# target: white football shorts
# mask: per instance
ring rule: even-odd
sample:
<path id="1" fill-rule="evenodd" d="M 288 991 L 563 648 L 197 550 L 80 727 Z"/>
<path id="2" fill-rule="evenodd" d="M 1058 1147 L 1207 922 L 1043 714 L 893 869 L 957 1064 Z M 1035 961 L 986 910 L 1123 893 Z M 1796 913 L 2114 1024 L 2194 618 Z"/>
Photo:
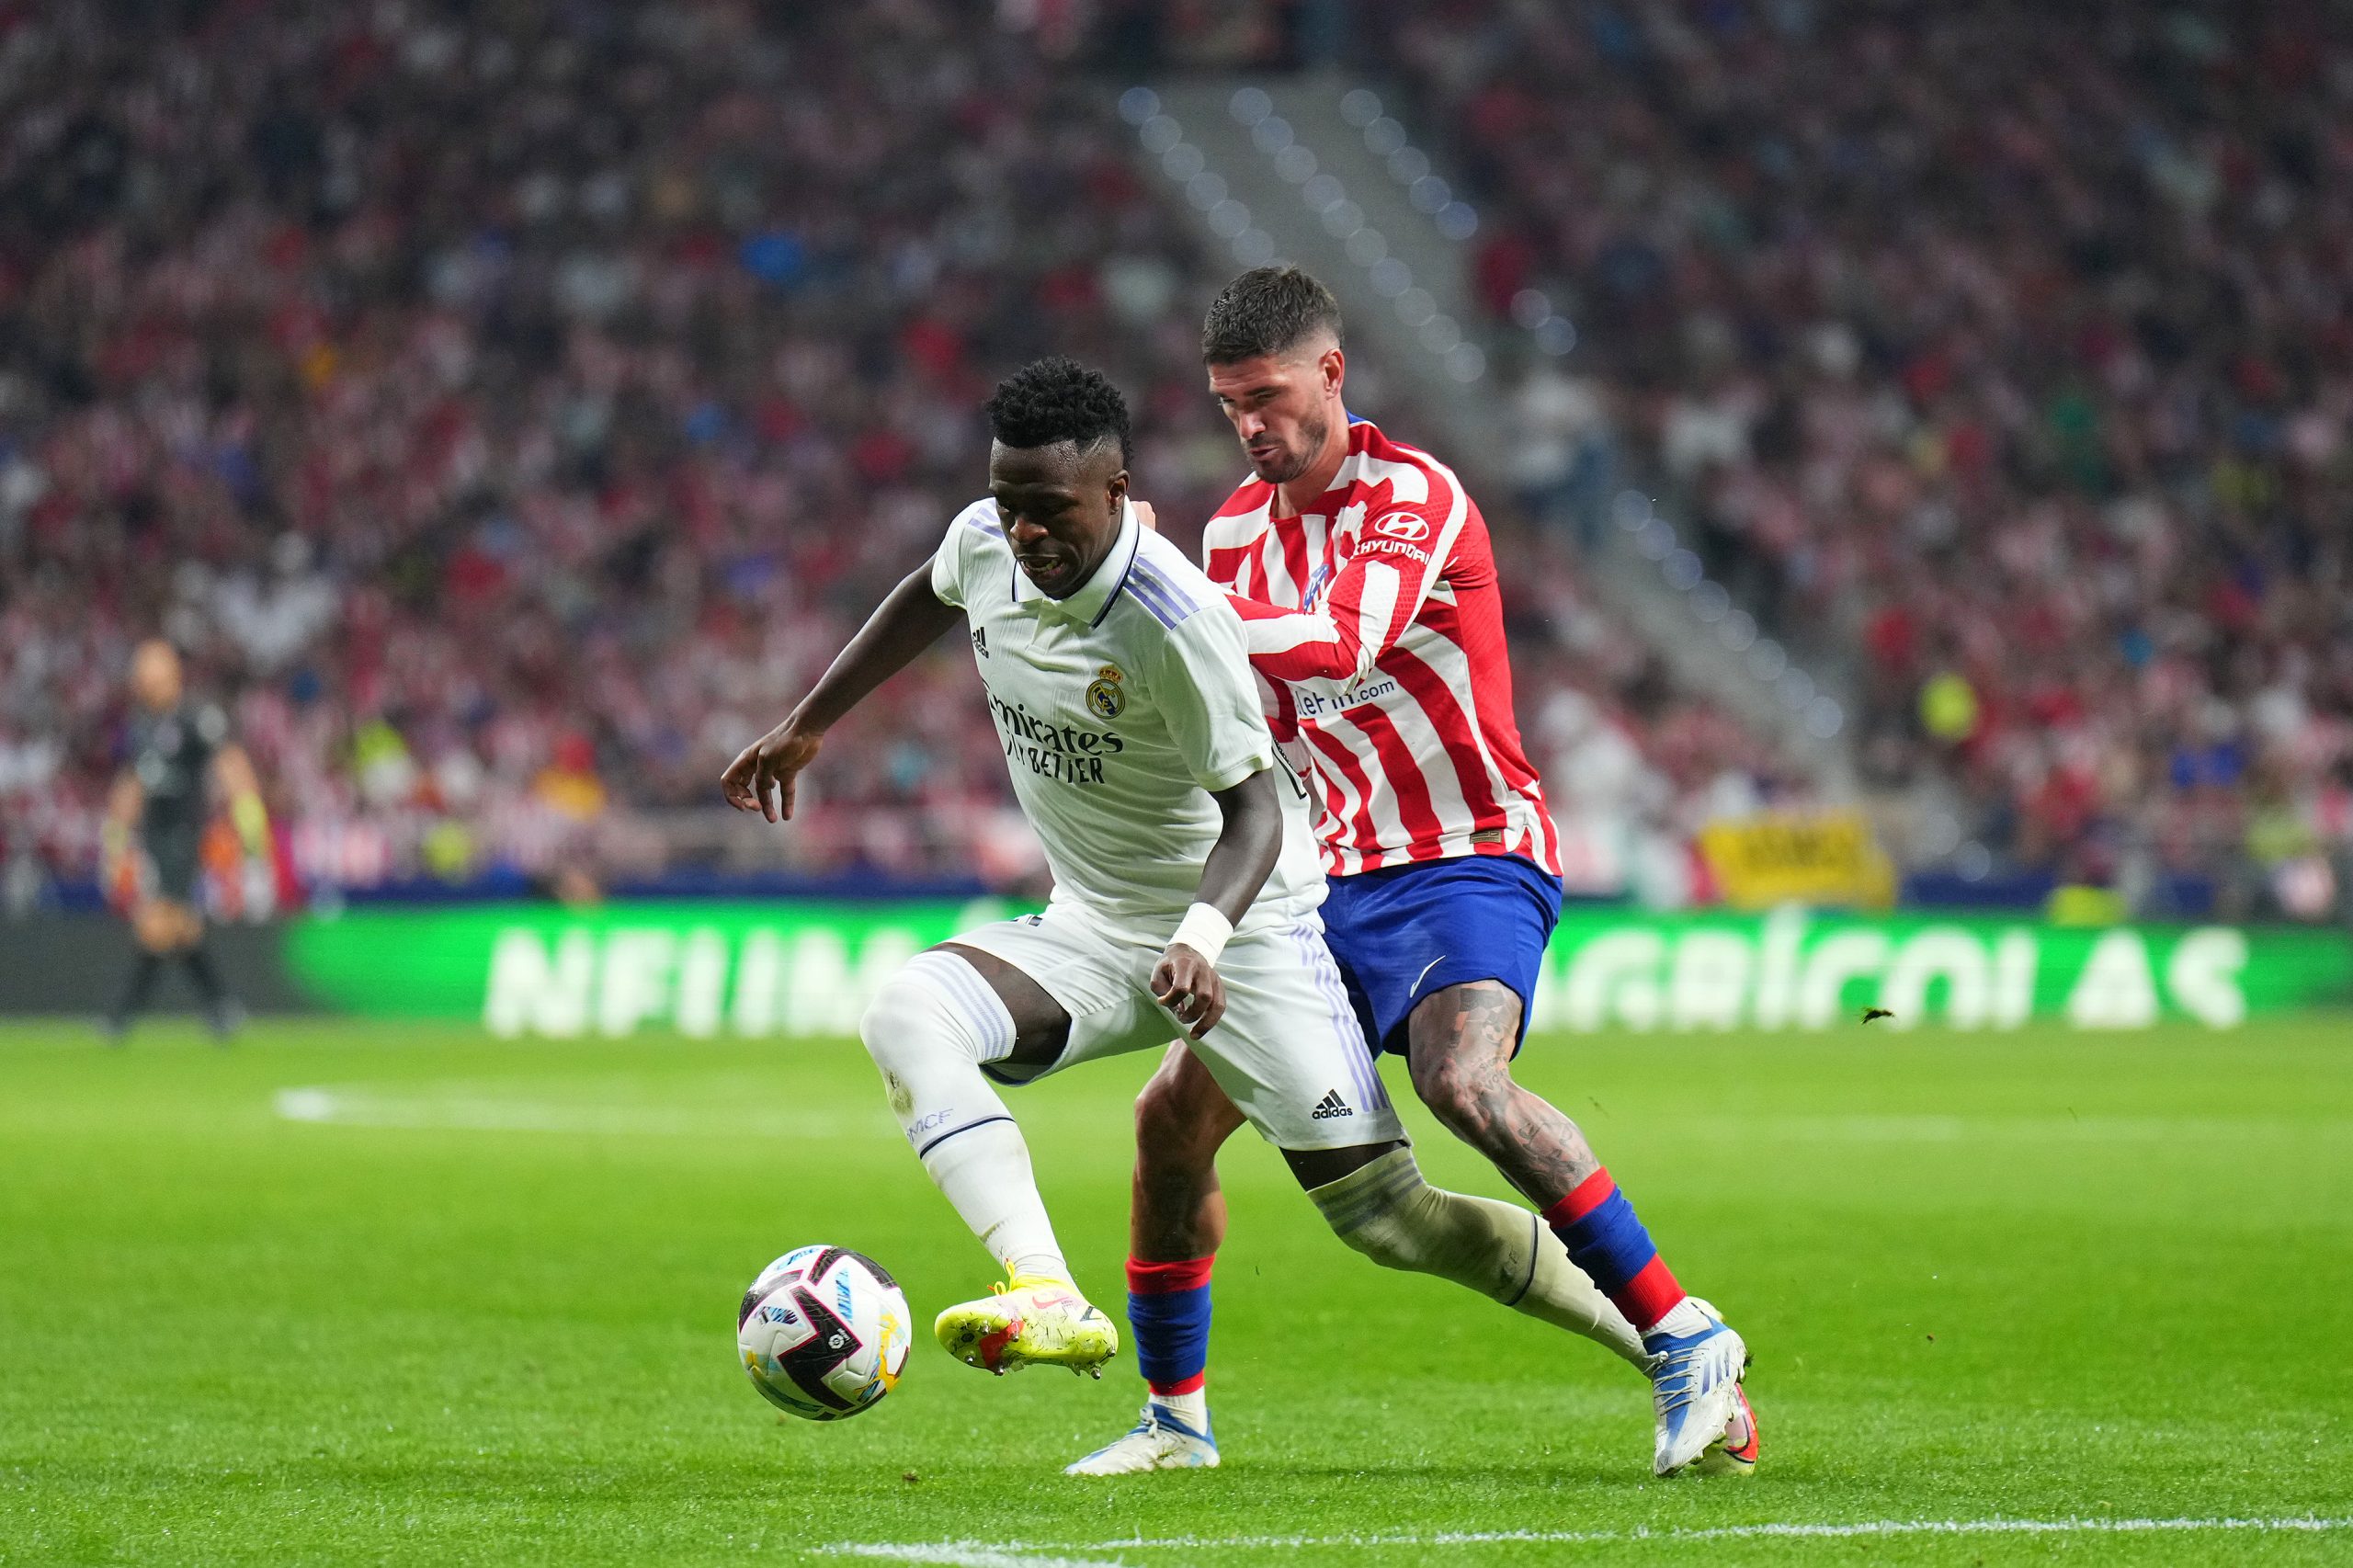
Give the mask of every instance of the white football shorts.
<path id="1" fill-rule="evenodd" d="M 1215 965 L 1226 994 L 1226 1012 L 1207 1036 L 1188 1045 L 1261 1135 L 1280 1148 L 1302 1151 L 1347 1147 L 1405 1139 L 1321 930 L 1312 915 L 1302 923 L 1234 933 Z M 1162 1047 L 1184 1036 L 1184 1028 L 1149 994 L 1148 982 L 1166 938 L 1124 930 L 1076 903 L 1064 902 L 1038 914 L 968 930 L 949 940 L 997 957 L 1034 980 L 1072 1016 L 1070 1038 L 1062 1054 L 1044 1070 L 1016 1079 L 991 1067 L 992 1076 L 1023 1083 L 1082 1062 Z"/>

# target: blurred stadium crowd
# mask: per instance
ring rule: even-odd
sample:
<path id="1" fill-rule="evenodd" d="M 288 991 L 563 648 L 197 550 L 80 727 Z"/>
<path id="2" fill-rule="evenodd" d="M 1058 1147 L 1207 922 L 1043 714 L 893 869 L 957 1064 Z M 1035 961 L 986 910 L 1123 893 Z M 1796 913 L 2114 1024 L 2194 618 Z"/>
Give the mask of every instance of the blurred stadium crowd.
<path id="1" fill-rule="evenodd" d="M 2353 27 L 2325 6 L 1833 6 L 1782 0 L 1536 6 L 1498 0 L 1384 0 L 1377 34 L 1420 90 L 1426 121 L 1481 203 L 1477 283 L 1498 321 L 1538 294 L 1577 323 L 1576 372 L 1642 450 L 1711 568 L 1773 629 L 1855 659 L 1867 701 L 1857 739 L 1866 783 L 1898 790 L 1929 779 L 1954 806 L 1925 846 L 2123 889 L 2135 905 L 2319 914 L 2353 832 Z"/>
<path id="2" fill-rule="evenodd" d="M 1187 540 L 1240 472 L 1231 437 L 1200 388 L 1197 320 L 1222 274 L 1128 162 L 1111 70 L 1293 64 L 1324 51 L 1408 85 L 1427 134 L 1478 192 L 1478 282 L 1501 331 L 1540 293 L 1578 324 L 1576 350 L 1521 389 L 1522 416 L 1603 423 L 1759 617 L 1864 671 L 1858 760 L 1873 789 L 1948 801 L 1927 851 L 2123 887 L 2146 906 L 2195 881 L 2242 907 L 2289 906 L 2279 868 L 2325 859 L 2353 837 L 2353 588 L 2345 578 L 2353 385 L 2353 46 L 2297 10 L 2269 27 L 2175 10 L 1838 7 L 1720 0 L 1646 7 L 1365 0 L 1343 29 L 1332 6 L 863 0 L 849 5 L 319 6 L 234 3 L 0 9 L 0 882 L 19 903 L 88 877 L 123 730 L 128 649 L 157 629 L 177 641 L 258 763 L 278 829 L 276 876 L 237 884 L 256 905 L 418 877 L 637 878 L 777 853 L 715 808 L 714 778 L 980 486 L 980 404 L 996 374 L 1049 349 L 1104 364 L 1138 411 L 1138 488 Z M 1522 719 L 1563 811 L 1611 850 L 1595 881 L 1688 892 L 1677 862 L 1699 822 L 1799 792 L 1776 744 L 1684 695 L 1581 587 L 1570 532 L 1544 520 L 1566 460 L 1482 488 L 1507 568 Z M 960 649 L 942 649 L 877 713 L 835 733 L 807 824 L 783 840 L 800 870 L 1022 879 L 1037 869 Z M 1413 388 L 1388 384 L 1382 410 L 1409 439 Z"/>

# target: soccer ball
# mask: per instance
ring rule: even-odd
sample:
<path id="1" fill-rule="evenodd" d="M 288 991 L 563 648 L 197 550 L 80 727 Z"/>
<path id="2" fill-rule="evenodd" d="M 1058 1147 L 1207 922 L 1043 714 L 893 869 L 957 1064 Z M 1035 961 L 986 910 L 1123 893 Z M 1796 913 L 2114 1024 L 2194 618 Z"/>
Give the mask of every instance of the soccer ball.
<path id="1" fill-rule="evenodd" d="M 870 1258 L 843 1248 L 815 1244 L 796 1249 L 767 1266 L 743 1298 L 738 1319 L 739 1358 L 755 1388 L 772 1403 L 795 1415 L 816 1421 L 834 1421 L 870 1408 L 895 1386 L 909 1353 L 912 1315 L 906 1299 L 889 1273 Z"/>

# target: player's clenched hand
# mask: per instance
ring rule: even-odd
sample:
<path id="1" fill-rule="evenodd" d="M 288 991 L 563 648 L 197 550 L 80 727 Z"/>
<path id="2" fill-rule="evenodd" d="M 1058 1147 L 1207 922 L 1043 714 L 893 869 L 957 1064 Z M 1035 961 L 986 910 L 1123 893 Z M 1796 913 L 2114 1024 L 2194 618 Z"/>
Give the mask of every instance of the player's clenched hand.
<path id="1" fill-rule="evenodd" d="M 793 811 L 797 776 L 817 755 L 823 741 L 823 732 L 800 729 L 790 719 L 745 749 L 723 772 L 722 782 L 727 802 L 742 811 L 760 811 L 770 823 L 790 818 Z"/>
<path id="2" fill-rule="evenodd" d="M 1141 528 L 1148 531 L 1156 531 L 1156 516 L 1151 504 L 1130 497 L 1130 502 Z"/>
<path id="3" fill-rule="evenodd" d="M 1226 1007 L 1222 983 L 1210 960 L 1187 944 L 1172 943 L 1164 952 L 1149 978 L 1152 994 L 1188 1028 L 1190 1039 L 1200 1040 L 1222 1017 Z"/>

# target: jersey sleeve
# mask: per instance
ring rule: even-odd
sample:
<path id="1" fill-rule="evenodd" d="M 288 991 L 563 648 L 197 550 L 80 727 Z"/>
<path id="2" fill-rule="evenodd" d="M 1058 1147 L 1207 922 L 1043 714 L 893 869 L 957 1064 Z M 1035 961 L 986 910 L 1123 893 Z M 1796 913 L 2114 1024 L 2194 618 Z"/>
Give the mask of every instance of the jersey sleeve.
<path id="1" fill-rule="evenodd" d="M 1150 673 L 1152 697 L 1196 783 L 1211 793 L 1230 789 L 1275 764 L 1275 752 L 1245 652 L 1241 620 L 1229 608 L 1212 599 L 1202 610 L 1180 620 L 1158 645 Z"/>
<path id="2" fill-rule="evenodd" d="M 230 729 L 227 714 L 218 705 L 207 702 L 194 709 L 190 715 L 184 742 L 186 761 L 194 789 L 201 797 L 210 767 L 228 741 Z"/>
<path id="3" fill-rule="evenodd" d="M 1326 679 L 1347 682 L 1367 676 L 1418 615 L 1427 597 L 1441 578 L 1464 512 L 1460 498 L 1438 493 L 1422 501 L 1381 503 L 1364 518 L 1352 553 L 1322 599 L 1311 609 L 1288 608 L 1229 594 L 1230 600 L 1245 625 L 1250 661 L 1262 675 L 1279 682 Z"/>
<path id="4" fill-rule="evenodd" d="M 1002 526 L 996 522 L 994 503 L 977 502 L 957 515 L 933 558 L 930 582 L 934 595 L 942 604 L 958 608 L 966 608 L 965 584 L 976 549 L 990 538 L 1004 539 Z"/>
<path id="5" fill-rule="evenodd" d="M 1300 733 L 1296 700 L 1289 685 L 1281 680 L 1272 679 L 1254 665 L 1252 669 L 1252 680 L 1259 699 L 1261 712 L 1271 736 L 1279 747 L 1297 738 Z"/>

